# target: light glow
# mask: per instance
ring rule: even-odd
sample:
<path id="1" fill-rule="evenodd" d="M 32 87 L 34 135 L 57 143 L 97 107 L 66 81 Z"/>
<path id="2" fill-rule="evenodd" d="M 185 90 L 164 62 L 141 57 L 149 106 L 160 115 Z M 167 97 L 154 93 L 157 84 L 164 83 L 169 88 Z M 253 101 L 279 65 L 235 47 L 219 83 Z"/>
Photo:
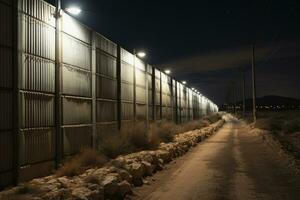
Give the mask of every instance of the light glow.
<path id="1" fill-rule="evenodd" d="M 186 85 L 184 84 L 188 83 L 186 81 L 182 81 L 182 84 Z"/>
<path id="2" fill-rule="evenodd" d="M 167 69 L 168 70 L 163 71 L 167 74 L 170 74 L 171 72 L 171 71 Z"/>
<path id="3" fill-rule="evenodd" d="M 137 55 L 138 57 L 143 58 L 147 55 L 146 54 L 145 52 L 138 52 Z"/>
<path id="4" fill-rule="evenodd" d="M 73 15 L 77 15 L 81 13 L 82 10 L 80 8 L 76 7 L 68 7 L 70 8 L 66 8 L 66 11 L 71 14 Z"/>

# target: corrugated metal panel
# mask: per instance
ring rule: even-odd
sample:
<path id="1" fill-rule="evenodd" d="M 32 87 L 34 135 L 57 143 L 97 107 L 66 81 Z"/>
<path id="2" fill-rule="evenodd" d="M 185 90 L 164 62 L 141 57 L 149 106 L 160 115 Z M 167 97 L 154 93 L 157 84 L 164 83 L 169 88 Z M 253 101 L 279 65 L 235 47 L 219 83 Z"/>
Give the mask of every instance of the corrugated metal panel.
<path id="1" fill-rule="evenodd" d="M 97 49 L 96 58 L 96 72 L 100 74 L 105 75 L 110 77 L 115 78 L 117 77 L 116 70 L 116 58 L 108 55 L 98 50 Z"/>
<path id="2" fill-rule="evenodd" d="M 133 101 L 133 85 L 129 84 L 123 83 L 121 85 L 121 99 L 124 100 L 129 101 Z"/>
<path id="3" fill-rule="evenodd" d="M 0 47 L 0 87 L 12 88 L 12 53 L 11 49 L 8 48 L 4 48 Z"/>
<path id="4" fill-rule="evenodd" d="M 55 91 L 55 65 L 54 61 L 52 61 L 29 55 L 25 55 L 23 59 L 24 59 L 24 64 L 22 68 L 20 69 L 21 79 L 21 87 L 22 89 L 47 92 L 52 93 L 56 92 Z"/>
<path id="5" fill-rule="evenodd" d="M 23 12 L 24 12 L 29 15 L 41 20 L 53 26 L 55 26 L 55 19 L 53 14 L 55 13 L 55 8 L 51 5 L 45 2 L 46 1 L 34 0 L 23 0 L 22 8 Z"/>
<path id="6" fill-rule="evenodd" d="M 96 34 L 96 38 L 95 42 L 96 48 L 99 48 L 104 51 L 116 57 L 117 55 L 117 45 L 103 36 L 99 34 Z"/>
<path id="7" fill-rule="evenodd" d="M 153 115 L 153 106 L 148 106 L 148 116 L 149 120 L 152 120 L 154 116 Z"/>
<path id="8" fill-rule="evenodd" d="M 146 118 L 146 105 L 140 104 L 136 104 L 136 116 L 137 120 L 145 120 Z"/>
<path id="9" fill-rule="evenodd" d="M 55 168 L 55 162 L 53 161 L 47 161 L 49 162 L 44 162 L 31 165 L 27 165 L 20 168 L 19 173 L 19 182 L 23 182 L 28 181 L 35 178 L 46 176 L 52 174 Z"/>
<path id="10" fill-rule="evenodd" d="M 162 97 L 162 105 L 165 106 L 171 106 L 171 96 L 163 94 Z"/>
<path id="11" fill-rule="evenodd" d="M 44 161 L 48 161 L 52 159 L 54 159 L 55 151 L 55 133 L 54 129 L 48 129 L 43 130 L 25 130 L 21 131 L 20 136 L 20 165 L 24 165 L 41 162 Z"/>
<path id="12" fill-rule="evenodd" d="M 155 81 L 155 88 L 156 92 L 159 92 L 161 89 L 160 84 L 160 80 L 156 78 Z"/>
<path id="13" fill-rule="evenodd" d="M 132 54 L 124 49 L 121 49 L 121 60 L 131 65 L 133 65 L 134 61 L 134 57 L 133 54 Z"/>
<path id="14" fill-rule="evenodd" d="M 161 76 L 161 72 L 157 69 L 155 69 L 155 77 L 159 79 L 160 79 Z"/>
<path id="15" fill-rule="evenodd" d="M 162 118 L 164 119 L 168 119 L 168 120 L 172 119 L 172 108 L 170 107 L 162 107 Z"/>
<path id="16" fill-rule="evenodd" d="M 96 128 L 97 130 L 97 135 L 98 139 L 97 144 L 98 149 L 101 149 L 101 140 L 104 138 L 113 134 L 117 134 L 119 132 L 118 128 L 118 124 L 114 122 L 113 123 L 97 124 Z"/>
<path id="17" fill-rule="evenodd" d="M 44 23 L 31 17 L 25 16 L 24 19 L 24 27 L 23 38 L 24 44 L 23 51 L 30 54 L 53 60 L 55 60 L 55 29 L 51 26 Z"/>
<path id="18" fill-rule="evenodd" d="M 62 41 L 63 48 L 62 53 L 62 59 L 65 64 L 69 64 L 86 70 L 90 70 L 91 68 L 91 47 L 88 45 L 65 34 L 63 34 Z"/>
<path id="19" fill-rule="evenodd" d="M 122 81 L 126 81 L 132 83 L 133 83 L 133 71 L 134 73 L 132 65 L 127 64 L 123 62 L 121 66 L 121 79 Z"/>
<path id="20" fill-rule="evenodd" d="M 13 172 L 7 172 L 3 173 L 0 173 L 0 189 L 4 189 L 5 187 L 10 186 L 13 184 Z"/>
<path id="21" fill-rule="evenodd" d="M 63 65 L 62 76 L 62 86 L 63 92 L 64 94 L 68 94 L 82 96 L 91 96 L 91 73 Z"/>
<path id="22" fill-rule="evenodd" d="M 150 74 L 152 74 L 153 67 L 151 65 L 147 64 L 147 72 Z"/>
<path id="23" fill-rule="evenodd" d="M 0 130 L 4 130 L 11 129 L 12 127 L 12 96 L 11 92 L 4 91 L 0 91 Z"/>
<path id="24" fill-rule="evenodd" d="M 0 166 L 0 172 L 4 171 L 11 170 L 13 166 L 12 167 L 13 149 L 13 141 L 12 132 L 1 132 L 0 130 L 0 161 L 1 159 Z"/>
<path id="25" fill-rule="evenodd" d="M 155 111 L 156 119 L 160 120 L 161 119 L 161 115 L 160 110 L 161 106 L 160 105 L 156 105 L 155 107 Z"/>
<path id="26" fill-rule="evenodd" d="M 136 85 L 137 85 L 141 86 L 146 87 L 146 76 L 145 72 L 143 72 L 137 69 L 136 72 Z"/>
<path id="27" fill-rule="evenodd" d="M 77 98 L 73 98 L 65 97 L 67 98 L 63 98 L 62 102 L 63 106 L 63 124 L 67 125 L 70 124 L 82 124 L 91 123 L 91 100 L 81 99 Z"/>
<path id="28" fill-rule="evenodd" d="M 151 90 L 152 90 L 152 75 L 148 74 L 147 77 L 148 89 Z"/>
<path id="29" fill-rule="evenodd" d="M 40 127 L 46 127 L 53 126 L 54 124 L 54 96 L 52 95 L 47 95 L 39 93 L 23 92 L 19 95 L 21 95 L 21 107 L 23 115 L 22 114 L 21 123 L 23 128 Z"/>
<path id="30" fill-rule="evenodd" d="M 131 103 L 122 103 L 122 120 L 128 120 L 133 119 L 134 115 L 133 110 L 133 106 L 135 106 Z"/>
<path id="31" fill-rule="evenodd" d="M 145 89 L 140 87 L 136 87 L 136 101 L 142 103 L 146 103 L 146 91 Z"/>
<path id="32" fill-rule="evenodd" d="M 149 105 L 153 105 L 152 93 L 153 92 L 149 90 L 148 97 L 148 103 Z"/>
<path id="33" fill-rule="evenodd" d="M 81 150 L 92 146 L 92 127 L 88 126 L 83 126 L 85 127 L 71 127 L 65 128 L 63 129 L 64 139 L 64 153 L 65 155 L 69 155 L 77 153 Z"/>
<path id="34" fill-rule="evenodd" d="M 13 45 L 12 44 L 12 24 L 13 26 L 12 19 L 12 11 L 11 7 L 4 4 L 0 3 L 0 22 L 1 26 L 0 33 L 0 45 L 9 46 Z"/>
<path id="35" fill-rule="evenodd" d="M 145 63 L 140 59 L 136 57 L 135 60 L 135 65 L 136 69 L 138 69 L 145 72 L 146 68 Z"/>
<path id="36" fill-rule="evenodd" d="M 66 33 L 86 43 L 90 44 L 91 42 L 91 34 L 90 29 L 89 29 L 74 18 L 65 13 L 63 13 L 62 16 L 62 30 Z M 73 50 L 74 52 L 74 49 Z"/>
<path id="37" fill-rule="evenodd" d="M 115 101 L 97 101 L 97 122 L 108 122 L 117 121 L 117 102 Z"/>
<path id="38" fill-rule="evenodd" d="M 117 99 L 117 82 L 118 81 L 103 77 L 101 77 L 97 76 L 96 78 L 97 92 L 96 90 L 97 96 L 97 98 L 110 99 Z"/>

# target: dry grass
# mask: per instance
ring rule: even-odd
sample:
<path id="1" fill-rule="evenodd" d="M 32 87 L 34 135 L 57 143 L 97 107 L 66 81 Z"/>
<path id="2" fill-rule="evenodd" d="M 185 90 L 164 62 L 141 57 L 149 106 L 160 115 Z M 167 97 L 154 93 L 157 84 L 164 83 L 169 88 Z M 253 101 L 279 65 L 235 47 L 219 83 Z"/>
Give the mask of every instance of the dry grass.
<path id="1" fill-rule="evenodd" d="M 66 161 L 63 166 L 58 169 L 56 173 L 57 176 L 73 176 L 77 175 L 81 173 L 88 168 L 92 167 L 96 167 L 102 166 L 108 161 L 107 157 L 102 154 L 101 154 L 95 150 L 91 149 L 84 149 L 82 152 Z"/>
<path id="2" fill-rule="evenodd" d="M 173 141 L 175 135 L 181 133 L 193 130 L 202 128 L 220 119 L 220 116 L 213 115 L 201 120 L 193 121 L 184 124 L 176 125 L 175 123 L 167 121 L 163 121 L 155 123 L 150 124 L 149 130 L 146 129 L 146 124 L 143 122 L 138 122 L 134 124 L 129 124 L 123 125 L 121 132 L 105 136 L 101 140 L 99 147 L 99 153 L 95 150 L 90 149 L 86 149 L 79 154 L 73 157 L 66 161 L 64 165 L 56 172 L 57 176 L 74 176 L 79 174 L 89 167 L 100 166 L 104 165 L 108 160 L 107 158 L 116 158 L 117 156 L 126 154 L 142 150 L 151 149 L 156 149 L 162 141 L 166 143 Z"/>

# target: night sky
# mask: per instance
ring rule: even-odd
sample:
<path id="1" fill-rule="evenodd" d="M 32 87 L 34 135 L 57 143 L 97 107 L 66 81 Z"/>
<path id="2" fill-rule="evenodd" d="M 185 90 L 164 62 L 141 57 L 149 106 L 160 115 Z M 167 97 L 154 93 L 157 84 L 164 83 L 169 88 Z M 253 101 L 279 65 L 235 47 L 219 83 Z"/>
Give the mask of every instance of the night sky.
<path id="1" fill-rule="evenodd" d="M 133 48 L 143 49 L 148 53 L 147 62 L 163 69 L 168 68 L 172 70 L 172 75 L 178 80 L 187 80 L 189 86 L 196 88 L 218 104 L 224 103 L 229 89 L 229 85 L 234 80 L 237 84 L 239 94 L 240 92 L 241 75 L 239 69 L 243 67 L 247 69 L 247 93 L 250 97 L 251 81 L 251 43 L 256 42 L 257 68 L 257 90 L 258 96 L 271 95 L 279 95 L 300 98 L 300 10 L 300 2 L 296 0 L 277 0 L 195 1 L 176 1 L 161 1 L 90 0 L 63 0 L 63 8 L 72 5 L 77 5 L 84 10 L 77 18 L 81 21 L 131 52 Z"/>

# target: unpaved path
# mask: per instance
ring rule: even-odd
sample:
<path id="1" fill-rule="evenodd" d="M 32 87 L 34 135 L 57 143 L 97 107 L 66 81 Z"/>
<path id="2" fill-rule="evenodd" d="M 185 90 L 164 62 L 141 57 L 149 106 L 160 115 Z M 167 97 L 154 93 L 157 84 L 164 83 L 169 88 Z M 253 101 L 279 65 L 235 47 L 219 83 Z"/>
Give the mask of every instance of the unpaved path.
<path id="1" fill-rule="evenodd" d="M 208 200 L 230 200 L 239 199 L 244 200 L 251 199 L 275 200 L 294 199 L 300 200 L 300 178 L 288 167 L 286 162 L 278 156 L 278 154 L 262 141 L 262 138 L 249 132 L 241 122 L 232 119 L 221 129 L 213 136 L 197 146 L 191 152 L 167 165 L 168 169 L 157 173 L 154 177 L 148 178 L 149 184 L 134 190 L 135 195 L 130 199 L 147 199 L 156 200 L 160 199 L 167 200 L 187 200 L 191 199 Z"/>

